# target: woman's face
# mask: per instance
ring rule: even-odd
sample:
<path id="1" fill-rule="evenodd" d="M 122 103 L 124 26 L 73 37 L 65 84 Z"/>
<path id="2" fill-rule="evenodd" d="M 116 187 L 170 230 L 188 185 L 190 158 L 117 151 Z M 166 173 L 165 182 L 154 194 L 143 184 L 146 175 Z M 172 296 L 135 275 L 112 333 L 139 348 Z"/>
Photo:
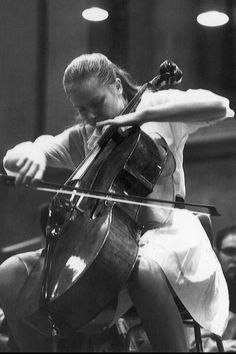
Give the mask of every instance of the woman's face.
<path id="1" fill-rule="evenodd" d="M 100 84 L 98 79 L 94 77 L 95 78 L 90 78 L 78 84 L 73 85 L 70 91 L 70 99 L 73 105 L 79 112 L 85 122 L 93 126 L 95 126 L 97 122 L 109 119 L 111 119 L 120 114 L 125 105 L 125 101 L 123 95 L 123 91 L 122 84 L 118 78 L 115 83 L 110 85 L 110 84 L 105 86 Z"/>

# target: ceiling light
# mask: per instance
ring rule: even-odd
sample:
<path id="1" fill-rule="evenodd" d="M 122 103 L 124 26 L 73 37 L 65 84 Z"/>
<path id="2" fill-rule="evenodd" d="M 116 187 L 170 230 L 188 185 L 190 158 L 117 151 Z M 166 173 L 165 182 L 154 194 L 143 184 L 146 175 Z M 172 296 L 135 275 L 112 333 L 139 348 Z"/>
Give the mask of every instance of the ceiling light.
<path id="1" fill-rule="evenodd" d="M 202 13 L 197 16 L 197 22 L 202 25 L 204 26 L 213 27 L 220 26 L 226 24 L 229 20 L 229 18 L 225 13 L 216 11 L 208 11 L 203 13 Z"/>
<path id="2" fill-rule="evenodd" d="M 90 21 L 101 21 L 105 20 L 108 16 L 108 12 L 105 10 L 101 8 L 96 7 L 92 7 L 83 11 L 82 14 L 83 18 Z"/>

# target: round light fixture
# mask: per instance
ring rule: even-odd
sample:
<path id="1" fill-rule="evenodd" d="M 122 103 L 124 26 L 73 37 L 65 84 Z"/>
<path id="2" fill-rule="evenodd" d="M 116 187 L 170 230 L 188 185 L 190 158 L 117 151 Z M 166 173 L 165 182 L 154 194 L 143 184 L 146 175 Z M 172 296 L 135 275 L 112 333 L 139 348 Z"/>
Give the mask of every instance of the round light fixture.
<path id="1" fill-rule="evenodd" d="M 197 22 L 203 26 L 214 27 L 220 26 L 225 24 L 229 21 L 229 17 L 224 13 L 216 11 L 209 11 L 202 13 L 197 16 Z"/>
<path id="2" fill-rule="evenodd" d="M 83 18 L 90 21 L 102 21 L 108 18 L 108 12 L 105 10 L 101 8 L 96 7 L 92 7 L 83 11 L 82 14 Z"/>

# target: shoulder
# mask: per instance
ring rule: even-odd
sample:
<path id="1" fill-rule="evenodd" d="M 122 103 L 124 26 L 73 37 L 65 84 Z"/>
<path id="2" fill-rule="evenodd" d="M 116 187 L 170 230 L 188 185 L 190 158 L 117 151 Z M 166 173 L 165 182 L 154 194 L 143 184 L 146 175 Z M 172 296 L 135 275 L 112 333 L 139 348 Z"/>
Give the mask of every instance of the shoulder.
<path id="1" fill-rule="evenodd" d="M 59 142 L 63 144 L 63 142 L 67 141 L 71 143 L 75 143 L 77 144 L 80 142 L 87 141 L 89 137 L 93 134 L 95 128 L 89 125 L 77 124 L 76 125 L 66 128 L 63 132 L 55 136 L 57 142 Z"/>
<path id="2" fill-rule="evenodd" d="M 63 131 L 55 136 L 55 137 L 57 140 L 61 140 L 70 138 L 74 136 L 82 135 L 83 133 L 83 128 L 80 124 L 76 124 L 76 125 L 71 126 L 64 129 L 64 131 Z"/>
<path id="3" fill-rule="evenodd" d="M 146 91 L 143 95 L 143 100 L 150 99 L 154 99 L 162 101 L 166 101 L 170 100 L 175 99 L 175 100 L 179 98 L 182 99 L 182 98 L 186 99 L 190 98 L 194 98 L 194 97 L 198 99 L 202 97 L 206 99 L 207 98 L 223 98 L 209 90 L 200 88 L 196 89 L 192 89 L 190 88 L 186 90 L 180 89 L 168 88 L 170 89 L 165 89 L 158 91 L 154 92 L 149 90 L 150 91 Z"/>
<path id="4" fill-rule="evenodd" d="M 168 89 L 164 90 L 156 91 L 151 91 L 149 90 L 144 93 L 141 100 L 141 104 L 145 104 L 146 103 L 150 105 L 162 104 L 168 102 L 172 100 L 176 100 L 176 99 L 184 97 L 187 93 L 187 91 L 185 91 L 177 89 Z"/>

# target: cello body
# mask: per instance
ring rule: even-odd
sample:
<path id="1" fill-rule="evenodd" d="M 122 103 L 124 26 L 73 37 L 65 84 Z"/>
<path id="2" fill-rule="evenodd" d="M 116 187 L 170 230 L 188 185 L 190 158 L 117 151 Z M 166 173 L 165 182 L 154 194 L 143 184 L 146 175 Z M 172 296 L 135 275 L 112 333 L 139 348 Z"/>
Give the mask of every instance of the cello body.
<path id="1" fill-rule="evenodd" d="M 48 245 L 44 256 L 40 262 L 35 268 L 23 288 L 18 303 L 18 316 L 30 325 L 49 335 L 55 325 L 59 336 L 68 337 L 80 329 L 95 318 L 107 306 L 116 299 L 119 292 L 125 284 L 135 264 L 138 253 L 138 243 L 142 233 L 143 225 L 138 223 L 138 217 L 140 206 L 129 205 L 115 202 L 84 198 L 67 199 L 59 194 L 53 199 L 48 221 L 47 232 Z M 108 141 L 101 154 L 97 156 L 93 164 L 86 172 L 80 182 L 80 187 L 111 192 L 145 197 L 151 193 L 160 175 L 171 176 L 175 168 L 175 162 L 163 138 L 157 144 L 139 128 L 135 127 L 116 134 Z M 71 180 L 69 185 L 77 185 L 77 180 Z M 24 306 L 26 296 L 28 300 L 28 306 Z M 33 285 L 38 274 L 37 286 Z"/>

